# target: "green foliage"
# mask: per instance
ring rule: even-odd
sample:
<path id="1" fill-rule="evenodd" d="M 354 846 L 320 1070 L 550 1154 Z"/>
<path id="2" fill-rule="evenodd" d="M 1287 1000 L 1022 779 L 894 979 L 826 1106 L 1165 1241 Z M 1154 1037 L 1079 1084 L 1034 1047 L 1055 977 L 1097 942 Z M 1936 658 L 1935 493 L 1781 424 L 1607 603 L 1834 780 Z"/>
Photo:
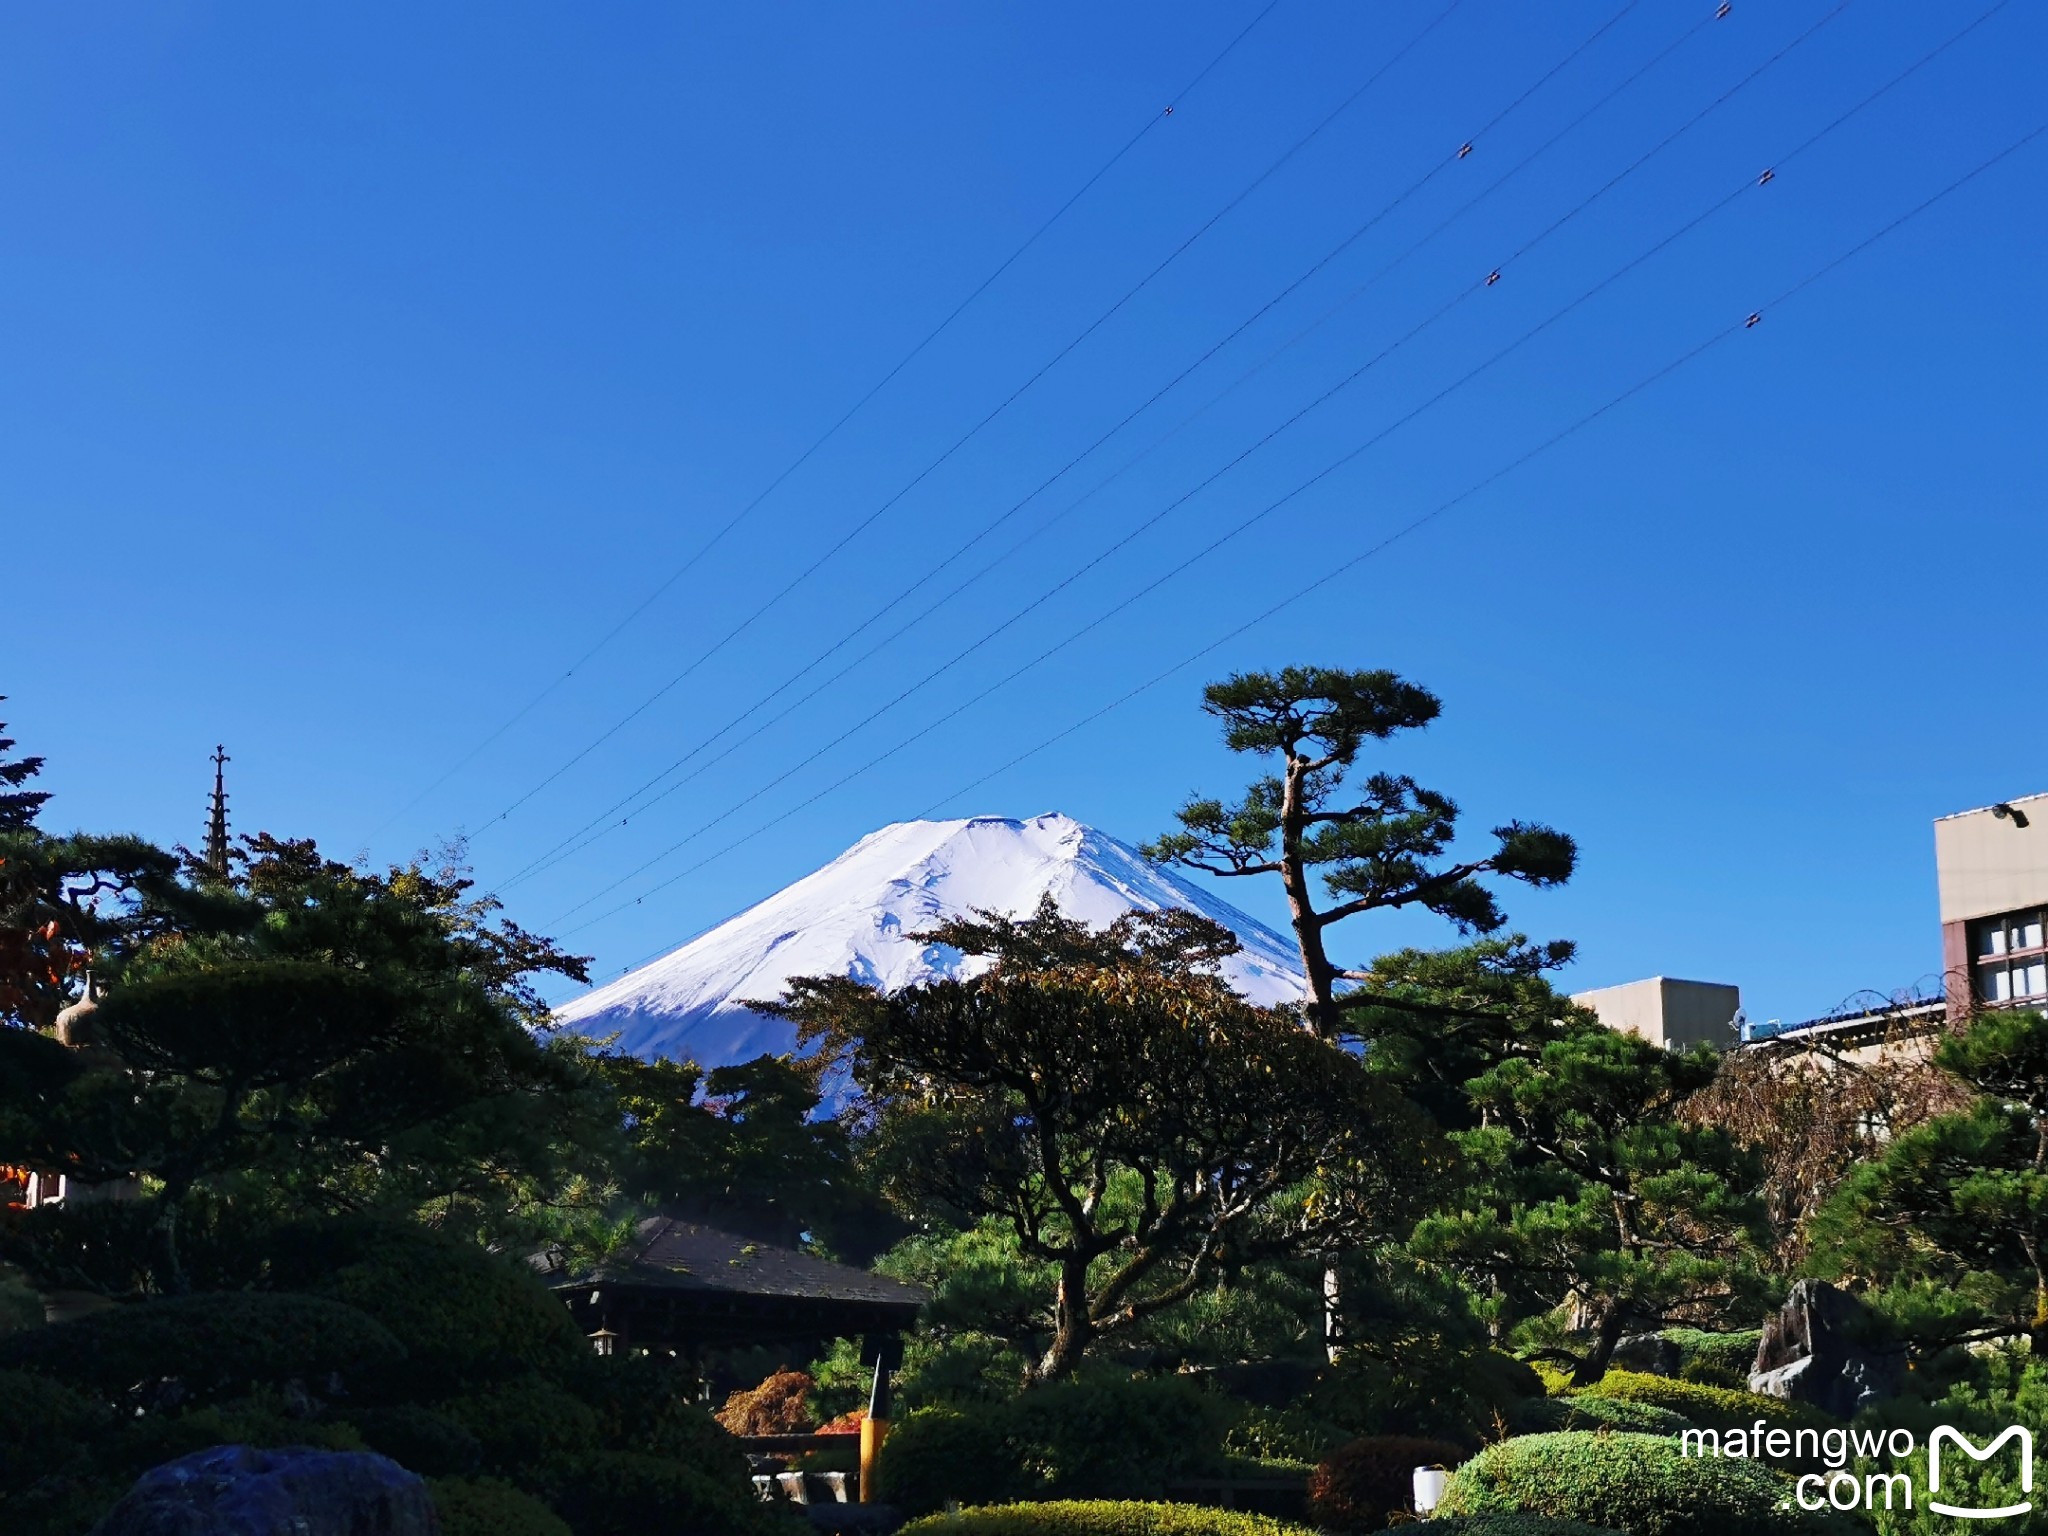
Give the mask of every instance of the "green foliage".
<path id="1" fill-rule="evenodd" d="M 53 1472 L 60 1473 L 81 1458 L 83 1441 L 105 1429 L 112 1416 L 103 1404 L 56 1381 L 18 1371 L 0 1370 L 0 1425 L 7 1428 L 0 1436 L 0 1496 L 20 1491 Z M 33 1433 L 23 1433 L 26 1426 L 33 1426 Z"/>
<path id="2" fill-rule="evenodd" d="M 1541 1384 L 1523 1363 L 1462 1340 L 1445 1340 L 1434 1350 L 1422 1340 L 1384 1359 L 1355 1350 L 1320 1374 L 1304 1403 L 1314 1414 L 1356 1435 L 1417 1434 L 1456 1441 L 1472 1449 L 1522 1400 L 1541 1391 Z"/>
<path id="3" fill-rule="evenodd" d="M 1557 1433 L 1512 1438 L 1489 1448 L 1453 1473 L 1439 1509 L 1445 1515 L 1521 1513 L 1584 1521 L 1641 1536 L 1770 1536 L 1787 1531 L 1827 1529 L 1827 1523 L 1791 1506 L 1789 1482 L 1760 1462 L 1682 1456 L 1677 1440 L 1659 1436 L 1619 1433 Z"/>
<path id="4" fill-rule="evenodd" d="M 952 1503 L 995 1503 L 1037 1498 L 1143 1498 L 1160 1496 L 1168 1479 L 1195 1472 L 1221 1455 L 1226 1412 L 1215 1400 L 1179 1381 L 1081 1381 L 1036 1388 L 1007 1403 L 978 1405 L 966 1411 L 943 1406 L 909 1413 L 894 1429 L 881 1458 L 878 1481 L 883 1499 L 910 1513 L 924 1513 Z"/>
<path id="5" fill-rule="evenodd" d="M 948 1223 L 1005 1222 L 1023 1255 L 1059 1273 L 1039 1294 L 1051 1339 L 1032 1371 L 1046 1381 L 1070 1374 L 1091 1345 L 1133 1332 L 1150 1317 L 1238 1279 L 1251 1264 L 1385 1235 L 1433 1172 L 1417 1115 L 1375 1080 L 1355 1056 L 1302 1030 L 1294 1018 L 1248 1005 L 1206 967 L 1235 940 L 1205 919 L 1138 913 L 1100 935 L 1062 917 L 1048 900 L 1033 917 L 946 925 L 923 938 L 971 953 L 1004 955 L 994 969 L 964 980 L 938 980 L 885 995 L 846 978 L 798 978 L 784 1007 L 803 1033 L 844 1054 L 877 1120 L 873 1158 L 892 1197 Z"/>
<path id="6" fill-rule="evenodd" d="M 903 1527 L 898 1536 L 1311 1536 L 1308 1528 L 1254 1514 L 1191 1505 L 1097 1500 L 1065 1500 L 962 1509 L 917 1520 Z"/>
<path id="7" fill-rule="evenodd" d="M 441 1536 L 575 1536 L 570 1527 L 537 1498 L 501 1482 L 439 1476 L 430 1481 L 432 1497 L 439 1520 Z"/>
<path id="8" fill-rule="evenodd" d="M 1759 1418 L 1776 1426 L 1827 1428 L 1839 1422 L 1826 1413 L 1810 1405 L 1752 1393 L 1638 1372 L 1611 1371 L 1599 1382 L 1575 1395 L 1575 1401 L 1600 1399 L 1652 1406 L 1672 1412 L 1701 1427 L 1720 1430 L 1747 1427 Z"/>
<path id="9" fill-rule="evenodd" d="M 1315 1524 L 1326 1531 L 1369 1532 L 1381 1530 L 1395 1512 L 1411 1508 L 1414 1472 L 1419 1467 L 1454 1467 L 1465 1458 L 1465 1449 L 1455 1444 L 1413 1436 L 1369 1436 L 1350 1441 L 1334 1451 L 1317 1466 L 1309 1484 L 1310 1507 Z"/>
<path id="10" fill-rule="evenodd" d="M 1226 1433 L 1223 1446 L 1227 1452 L 1263 1459 L 1305 1463 L 1311 1467 L 1347 1439 L 1343 1429 L 1300 1406 L 1277 1408 L 1250 1406 L 1243 1410 Z"/>
<path id="11" fill-rule="evenodd" d="M 131 1477 L 151 1467 L 219 1445 L 241 1444 L 264 1448 L 307 1445 L 326 1450 L 357 1451 L 366 1448 L 358 1432 L 347 1421 L 314 1419 L 304 1413 L 302 1400 L 270 1389 L 232 1400 L 213 1403 L 181 1411 L 160 1411 L 141 1415 L 122 1425 L 115 1436 L 95 1449 L 101 1466 L 118 1468 Z"/>
<path id="12" fill-rule="evenodd" d="M 1519 1513 L 1498 1513 L 1433 1519 L 1428 1522 L 1429 1536 L 1625 1536 L 1625 1534 L 1580 1522 Z"/>
<path id="13" fill-rule="evenodd" d="M 1682 1327 L 1663 1330 L 1662 1337 L 1677 1346 L 1680 1352 L 1679 1377 L 1688 1381 L 1745 1391 L 1762 1335 L 1760 1328 L 1723 1333 Z"/>
<path id="14" fill-rule="evenodd" d="M 0 1267 L 0 1337 L 23 1329 L 41 1326 L 46 1318 L 43 1297 L 14 1271 Z"/>
<path id="15" fill-rule="evenodd" d="M 412 1471 L 431 1478 L 461 1478 L 477 1472 L 484 1453 L 476 1435 L 448 1415 L 416 1404 L 405 1403 L 387 1407 L 350 1410 L 348 1417 L 368 1448 L 391 1458 Z"/>
<path id="16" fill-rule="evenodd" d="M 564 1307 L 528 1269 L 512 1260 L 407 1223 L 354 1219 L 299 1223 L 281 1230 L 267 1245 L 270 1282 L 281 1289 L 301 1290 L 342 1302 L 373 1318 L 405 1347 L 401 1388 L 410 1395 L 434 1395 L 475 1383 L 539 1372 L 559 1375 L 579 1369 L 592 1354 Z"/>
<path id="17" fill-rule="evenodd" d="M 153 1402 L 167 1385 L 176 1383 L 180 1402 L 203 1403 L 241 1395 L 253 1386 L 362 1380 L 393 1369 L 404 1357 L 403 1345 L 375 1321 L 353 1307 L 316 1297 L 229 1293 L 148 1301 L 107 1309 L 75 1320 L 15 1334 L 0 1341 L 0 1369 L 24 1370 L 56 1379 L 107 1402 L 139 1406 Z"/>
<path id="18" fill-rule="evenodd" d="M 451 1398 L 439 1405 L 439 1411 L 474 1438 L 481 1450 L 481 1466 L 486 1472 L 522 1481 L 538 1468 L 563 1464 L 599 1445 L 597 1415 L 590 1407 L 545 1378 L 531 1376 L 498 1382 L 475 1392 Z"/>
<path id="19" fill-rule="evenodd" d="M 566 1382 L 595 1413 L 600 1440 L 605 1446 L 667 1458 L 700 1469 L 708 1475 L 745 1485 L 748 1465 L 740 1445 L 695 1398 L 695 1378 L 672 1362 L 641 1354 L 600 1357 L 590 1353 Z"/>
<path id="20" fill-rule="evenodd" d="M 759 1502 L 748 1483 L 724 1481 L 667 1459 L 626 1451 L 599 1451 L 586 1454 L 548 1474 L 548 1502 L 578 1536 L 768 1536 L 786 1529 L 790 1516 Z"/>
<path id="21" fill-rule="evenodd" d="M 1693 1425 L 1682 1413 L 1646 1402 L 1581 1393 L 1555 1397 L 1533 1397 L 1518 1403 L 1506 1417 L 1515 1433 L 1526 1434 L 1574 1430 L 1614 1430 L 1656 1434 L 1674 1435 Z"/>
<path id="22" fill-rule="evenodd" d="M 1970 1359 L 1967 1375 L 1931 1404 L 1897 1400 L 1858 1420 L 1858 1429 L 1886 1430 L 1901 1425 L 1913 1431 L 1916 1448 L 1910 1456 L 1877 1462 L 1859 1458 L 1855 1468 L 1859 1476 L 1905 1472 L 1923 1495 L 1929 1486 L 1928 1439 L 1933 1427 L 1947 1423 L 1983 1446 L 2012 1425 L 2030 1426 L 2037 1435 L 2048 1420 L 2048 1361 L 2017 1348 L 2001 1348 Z M 2022 1458 L 2010 1448 L 1983 1462 L 1952 1449 L 1943 1455 L 1940 1498 L 1953 1505 L 1988 1509 L 2033 1501 L 2036 1513 L 2015 1523 L 1983 1521 L 1985 1529 L 2037 1530 L 2041 1522 L 2038 1490 L 2021 1487 Z M 1880 1536 L 1935 1536 L 1956 1530 L 1957 1522 L 1926 1509 L 1924 1502 L 1917 1508 L 1874 1509 L 1872 1519 Z"/>

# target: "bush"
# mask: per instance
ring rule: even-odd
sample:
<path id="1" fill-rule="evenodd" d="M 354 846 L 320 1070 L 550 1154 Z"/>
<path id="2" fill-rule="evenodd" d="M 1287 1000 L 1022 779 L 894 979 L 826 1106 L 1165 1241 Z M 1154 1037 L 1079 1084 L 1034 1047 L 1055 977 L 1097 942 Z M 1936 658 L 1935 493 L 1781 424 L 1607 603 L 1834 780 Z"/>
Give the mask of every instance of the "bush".
<path id="1" fill-rule="evenodd" d="M 902 1528 L 898 1536 L 1314 1536 L 1307 1528 L 1256 1514 L 1191 1505 L 1112 1501 L 1057 1501 L 966 1509 L 916 1520 Z"/>
<path id="2" fill-rule="evenodd" d="M 500 1482 L 438 1477 L 429 1483 L 442 1536 L 575 1536 L 570 1527 L 540 1500 Z"/>
<path id="3" fill-rule="evenodd" d="M 1542 1393 L 1545 1383 L 1525 1362 L 1492 1350 L 1454 1352 L 1446 1358 L 1417 1356 L 1412 1362 L 1396 1364 L 1358 1354 L 1323 1372 L 1302 1405 L 1312 1414 L 1342 1428 L 1350 1436 L 1392 1434 L 1422 1435 L 1456 1441 L 1475 1450 L 1488 1430 L 1522 1398 Z"/>
<path id="4" fill-rule="evenodd" d="M 815 1421 L 809 1409 L 809 1399 L 816 1385 L 810 1374 L 785 1367 L 768 1375 L 757 1387 L 732 1392 L 714 1418 L 734 1435 L 762 1435 L 800 1433 L 809 1429 Z"/>
<path id="5" fill-rule="evenodd" d="M 1682 1380 L 1746 1392 L 1762 1334 L 1760 1329 L 1726 1333 L 1717 1333 L 1688 1328 L 1672 1328 L 1664 1331 L 1662 1337 L 1677 1346 L 1680 1352 L 1679 1376 Z"/>
<path id="6" fill-rule="evenodd" d="M 133 1303 L 0 1339 L 0 1367 L 52 1377 L 111 1402 L 132 1406 L 156 1399 L 160 1388 L 176 1382 L 181 1405 L 245 1395 L 252 1387 L 298 1382 L 323 1385 L 334 1375 L 349 1383 L 393 1369 L 406 1355 L 393 1335 L 356 1308 L 314 1297 L 227 1293 Z"/>
<path id="7" fill-rule="evenodd" d="M 551 1382 L 529 1376 L 449 1399 L 440 1405 L 440 1413 L 474 1438 L 481 1451 L 481 1467 L 486 1471 L 525 1484 L 547 1469 L 599 1446 L 598 1418 L 590 1407 Z"/>
<path id="8" fill-rule="evenodd" d="M 592 1354 L 562 1302 L 521 1265 L 477 1247 L 413 1226 L 351 1218 L 298 1224 L 280 1229 L 271 1242 L 270 1278 L 274 1289 L 303 1291 L 352 1305 L 387 1329 L 406 1348 L 405 1370 L 383 1384 L 394 1396 L 407 1401 L 452 1392 L 477 1383 L 536 1373 L 561 1377 L 578 1369 Z"/>
<path id="9" fill-rule="evenodd" d="M 1787 1531 L 1831 1529 L 1829 1521 L 1807 1517 L 1789 1502 L 1790 1483 L 1762 1463 L 1745 1460 L 1685 1457 L 1674 1439 L 1643 1434 L 1578 1432 L 1515 1437 L 1489 1448 L 1453 1473 L 1438 1512 L 1446 1516 L 1518 1513 L 1584 1521 L 1641 1536 L 1770 1536 Z"/>
<path id="10" fill-rule="evenodd" d="M 1271 1408 L 1255 1406 L 1246 1408 L 1225 1434 L 1224 1447 L 1228 1452 L 1262 1459 L 1301 1462 L 1312 1466 L 1344 1442 L 1347 1437 L 1338 1427 L 1300 1408 Z"/>
<path id="11" fill-rule="evenodd" d="M 1748 1427 L 1760 1418 L 1775 1426 L 1827 1428 L 1839 1422 L 1813 1406 L 1743 1391 L 1678 1380 L 1640 1372 L 1610 1371 L 1601 1381 L 1575 1395 L 1579 1399 L 1600 1398 L 1659 1407 L 1678 1414 L 1699 1427 L 1723 1430 Z"/>
<path id="12" fill-rule="evenodd" d="M 1626 1534 L 1572 1520 L 1563 1520 L 1517 1513 L 1452 1517 L 1428 1522 L 1428 1536 L 1626 1536 Z"/>
<path id="13" fill-rule="evenodd" d="M 1463 1449 L 1455 1444 L 1418 1437 L 1378 1436 L 1355 1439 L 1339 1448 L 1317 1466 L 1309 1483 L 1309 1507 L 1315 1523 L 1328 1531 L 1375 1532 L 1386 1526 L 1390 1515 L 1411 1507 L 1414 1469 L 1431 1466 L 1453 1467 L 1465 1458 Z"/>
<path id="14" fill-rule="evenodd" d="M 1031 1390 L 1010 1402 L 961 1410 L 940 1406 L 913 1411 L 894 1429 L 881 1458 L 877 1481 L 883 1500 L 912 1514 L 928 1513 L 949 1503 L 986 1504 L 1032 1499 L 1157 1498 L 1173 1478 L 1214 1467 L 1222 1454 L 1223 1407 L 1180 1380 L 1070 1382 Z"/>
<path id="15" fill-rule="evenodd" d="M 62 1473 L 81 1459 L 84 1440 L 102 1430 L 111 1418 L 104 1406 L 55 1381 L 25 1373 L 0 1371 L 0 1444 L 0 1496 L 22 1490 L 52 1473 Z"/>
<path id="16" fill-rule="evenodd" d="M 444 1414 L 417 1405 L 408 1404 L 355 1412 L 349 1419 L 369 1448 L 428 1478 L 462 1478 L 477 1472 L 484 1454 L 476 1435 Z"/>
<path id="17" fill-rule="evenodd" d="M 182 1412 L 158 1411 L 140 1415 L 119 1429 L 116 1435 L 94 1447 L 100 1470 L 116 1471 L 131 1478 L 152 1467 L 218 1446 L 236 1444 L 265 1449 L 304 1446 L 333 1451 L 361 1451 L 365 1446 L 357 1430 L 346 1422 L 313 1420 L 296 1410 L 303 1405 L 267 1390 L 235 1401 L 211 1403 Z"/>
<path id="18" fill-rule="evenodd" d="M 1683 1415 L 1655 1405 L 1618 1398 L 1581 1394 L 1562 1397 L 1527 1399 L 1507 1415 L 1511 1429 L 1517 1434 L 1602 1429 L 1672 1435 L 1694 1426 Z"/>
<path id="19" fill-rule="evenodd" d="M 649 1355 L 589 1356 L 565 1383 L 596 1413 L 600 1442 L 609 1448 L 636 1451 L 679 1461 L 717 1477 L 743 1481 L 748 1473 L 745 1454 L 738 1442 L 695 1400 L 696 1378 L 668 1361 Z"/>
<path id="20" fill-rule="evenodd" d="M 789 1515 L 759 1501 L 749 1483 L 724 1481 L 666 1459 L 630 1452 L 605 1451 L 587 1454 L 550 1475 L 549 1502 L 577 1536 L 767 1536 L 785 1527 Z"/>
<path id="21" fill-rule="evenodd" d="M 42 1296 L 20 1277 L 4 1267 L 0 1267 L 0 1335 L 42 1325 L 45 1319 L 45 1308 Z"/>

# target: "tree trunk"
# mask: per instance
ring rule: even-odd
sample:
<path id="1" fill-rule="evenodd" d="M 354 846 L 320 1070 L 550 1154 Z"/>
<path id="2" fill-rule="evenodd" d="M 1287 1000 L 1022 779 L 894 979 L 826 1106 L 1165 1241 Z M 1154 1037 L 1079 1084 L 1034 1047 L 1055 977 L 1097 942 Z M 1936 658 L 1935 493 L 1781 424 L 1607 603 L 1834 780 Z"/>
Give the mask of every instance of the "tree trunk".
<path id="1" fill-rule="evenodd" d="M 1037 1382 L 1057 1381 L 1071 1374 L 1093 1335 L 1087 1288 L 1088 1259 L 1071 1256 L 1062 1261 L 1055 1307 L 1054 1336 L 1032 1375 Z"/>
<path id="2" fill-rule="evenodd" d="M 1578 1363 L 1572 1374 L 1571 1384 L 1576 1387 L 1591 1386 L 1605 1375 L 1614 1352 L 1620 1341 L 1624 1324 L 1624 1313 L 1619 1305 L 1610 1305 L 1603 1313 L 1596 1329 L 1592 1348 Z"/>

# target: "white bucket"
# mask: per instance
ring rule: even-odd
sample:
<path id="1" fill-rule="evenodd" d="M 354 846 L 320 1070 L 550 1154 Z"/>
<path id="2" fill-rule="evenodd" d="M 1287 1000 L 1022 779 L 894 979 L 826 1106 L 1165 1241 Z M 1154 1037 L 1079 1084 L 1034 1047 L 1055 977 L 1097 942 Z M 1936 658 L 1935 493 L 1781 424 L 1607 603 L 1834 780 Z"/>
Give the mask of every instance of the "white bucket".
<path id="1" fill-rule="evenodd" d="M 1448 1470 L 1438 1466 L 1417 1468 L 1412 1473 L 1413 1504 L 1416 1513 L 1426 1516 L 1430 1514 L 1441 1500 L 1449 1477 Z"/>

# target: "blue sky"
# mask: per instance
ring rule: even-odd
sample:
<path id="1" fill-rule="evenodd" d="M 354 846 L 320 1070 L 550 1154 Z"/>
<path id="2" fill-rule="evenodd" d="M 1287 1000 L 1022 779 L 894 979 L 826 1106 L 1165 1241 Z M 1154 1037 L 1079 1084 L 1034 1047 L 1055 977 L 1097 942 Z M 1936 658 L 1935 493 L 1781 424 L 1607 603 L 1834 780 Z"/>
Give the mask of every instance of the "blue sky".
<path id="1" fill-rule="evenodd" d="M 49 757 L 50 821 L 197 840 L 214 742 L 229 746 L 234 820 L 383 860 L 458 833 L 522 922 L 569 935 L 606 976 L 762 897 L 890 819 L 1060 809 L 1134 841 L 1162 829 L 1181 798 L 1243 779 L 1196 705 L 1209 676 L 1292 661 L 1394 667 L 1444 696 L 1442 721 L 1383 760 L 1457 796 L 1475 832 L 1511 817 L 1549 821 L 1581 839 L 1583 871 L 1566 891 L 1511 899 L 1516 926 L 1581 943 L 1575 987 L 1659 973 L 1739 982 L 1752 1017 L 1803 1016 L 1938 967 L 1931 818 L 2048 786 L 2040 606 L 2048 395 L 2048 137 L 2033 142 L 1748 328 L 1205 658 L 963 796 L 959 791 L 1513 462 L 2039 126 L 2048 10 L 2016 0 L 1865 110 L 1779 161 L 1981 12 L 1888 0 L 1711 4 L 1278 3 L 1192 92 L 1177 94 L 1260 10 L 1254 4 L 17 6 L 0 19 L 0 494 L 11 614 L 0 681 L 16 736 Z M 1038 485 L 1435 166 L 1438 171 L 1300 289 L 829 664 L 692 760 L 697 776 L 608 838 L 512 884 L 526 866 L 746 709 Z M 884 390 L 619 635 L 473 758 L 462 760 L 684 564 L 1149 121 L 1152 129 Z M 1380 77 L 1032 387 L 899 499 L 898 492 L 1374 74 Z M 1056 513 L 1044 533 L 784 720 L 779 709 Z M 865 518 L 867 531 L 595 749 L 579 755 Z M 1365 442 L 1373 445 L 1206 559 L 1118 609 L 1168 569 Z M 1184 494 L 1335 382 L 1384 353 L 1358 380 L 1193 496 Z M 1423 237 L 1661 53 L 1663 59 L 1425 243 Z M 1351 934 L 1353 955 L 1446 935 L 1399 918 Z M 1500 350 L 1717 204 L 1713 213 L 1491 366 Z M 898 704 L 890 701 L 1068 576 L 1068 584 Z M 1601 27 L 1606 30 L 1457 159 L 1446 158 Z M 1758 76 L 1604 193 L 1603 186 L 1768 60 Z M 1236 881 L 1226 895 L 1277 922 L 1277 893 Z"/>

